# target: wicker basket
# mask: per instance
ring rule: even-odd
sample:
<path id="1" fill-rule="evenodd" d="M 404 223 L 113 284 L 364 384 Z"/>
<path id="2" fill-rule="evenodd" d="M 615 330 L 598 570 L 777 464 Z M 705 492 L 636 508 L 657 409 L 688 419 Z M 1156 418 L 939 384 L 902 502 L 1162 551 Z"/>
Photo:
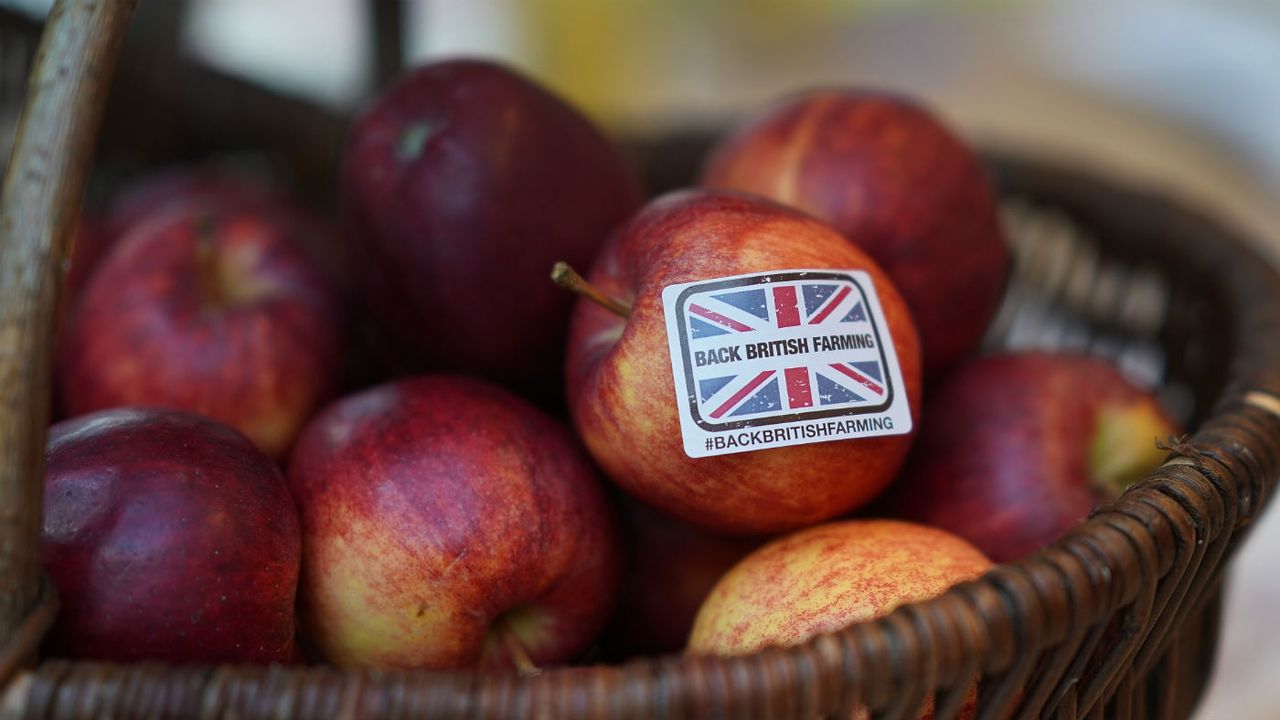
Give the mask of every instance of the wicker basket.
<path id="1" fill-rule="evenodd" d="M 674 656 L 633 660 L 621 666 L 556 669 L 528 679 L 459 673 L 344 671 L 319 667 L 182 667 L 108 665 L 50 660 L 31 666 L 40 637 L 55 613 L 56 599 L 40 573 L 38 553 L 43 452 L 48 417 L 51 332 L 66 239 L 82 194 L 106 87 L 132 4 L 131 0 L 60 1 L 47 25 L 0 201 L 0 623 L 0 717 L 454 717 L 622 718 L 667 717 L 846 718 L 862 705 L 878 718 L 913 718 L 925 697 L 936 697 L 938 718 L 953 717 L 977 676 L 981 718 L 1183 718 L 1190 714 L 1210 670 L 1216 638 L 1222 568 L 1272 490 L 1280 465 L 1280 280 L 1238 236 L 1180 205 L 1084 174 L 1011 158 L 993 158 L 1018 243 L 1017 275 L 989 342 L 1078 347 L 1113 356 L 1135 373 L 1161 386 L 1196 431 L 1174 445 L 1165 465 L 1047 550 L 927 601 L 797 646 L 728 660 Z M 104 148 L 124 146 L 162 156 L 185 144 L 264 147 L 316 198 L 330 193 L 342 120 L 193 65 L 130 68 L 128 56 L 120 68 L 131 75 L 115 94 L 104 128 Z M 687 180 L 699 147 L 697 138 L 635 145 L 656 188 Z M 0 50 L 6 55 L 37 29 L 12 17 L 0 23 Z M 138 129 L 138 104 L 163 122 L 163 130 Z M 0 99 L 14 94 L 14 74 L 8 61 L 0 75 Z M 112 122 L 122 108 L 134 107 L 128 122 Z"/>

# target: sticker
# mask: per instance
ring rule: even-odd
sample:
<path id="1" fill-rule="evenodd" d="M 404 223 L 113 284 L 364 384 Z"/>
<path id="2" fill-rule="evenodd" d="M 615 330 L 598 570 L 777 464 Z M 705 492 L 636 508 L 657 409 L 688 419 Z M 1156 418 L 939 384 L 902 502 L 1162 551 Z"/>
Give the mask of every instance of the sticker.
<path id="1" fill-rule="evenodd" d="M 667 286 L 662 294 L 684 449 L 692 458 L 835 440 L 909 433 L 912 420 L 896 352 L 870 276 L 863 271 L 789 270 L 736 276 Z"/>

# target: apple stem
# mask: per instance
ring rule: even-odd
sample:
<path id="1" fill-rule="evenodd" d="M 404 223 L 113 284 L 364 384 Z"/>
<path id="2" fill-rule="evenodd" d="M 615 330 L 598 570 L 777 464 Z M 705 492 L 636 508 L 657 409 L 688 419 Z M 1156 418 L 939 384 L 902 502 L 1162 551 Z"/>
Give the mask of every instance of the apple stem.
<path id="1" fill-rule="evenodd" d="M 210 306 L 219 306 L 224 298 L 215 242 L 213 222 L 211 217 L 206 216 L 199 219 L 194 230 L 196 262 L 202 296 Z"/>
<path id="2" fill-rule="evenodd" d="M 503 641 L 514 664 L 520 676 L 525 677 L 532 677 L 541 674 L 541 669 L 534 663 L 514 632 L 510 627 L 504 627 L 501 632 Z"/>
<path id="3" fill-rule="evenodd" d="M 551 279 L 560 287 L 586 297 L 606 309 L 624 318 L 629 318 L 631 314 L 631 306 L 604 294 L 599 289 L 592 285 L 564 261 L 557 261 L 553 267 L 551 273 Z"/>

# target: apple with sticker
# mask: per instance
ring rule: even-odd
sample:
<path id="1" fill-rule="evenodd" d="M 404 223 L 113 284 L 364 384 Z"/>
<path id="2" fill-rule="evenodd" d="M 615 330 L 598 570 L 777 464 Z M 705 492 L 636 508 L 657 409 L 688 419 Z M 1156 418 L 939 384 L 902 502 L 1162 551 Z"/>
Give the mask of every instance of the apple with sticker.
<path id="1" fill-rule="evenodd" d="M 583 294 L 571 323 L 566 372 L 569 404 L 576 428 L 595 460 L 627 492 L 677 518 L 713 531 L 736 534 L 782 533 L 862 507 L 886 487 L 901 465 L 913 437 L 913 410 L 919 405 L 921 374 L 917 335 L 906 305 L 888 277 L 868 256 L 821 222 L 763 198 L 727 191 L 690 190 L 656 198 L 613 235 L 585 280 L 561 264 L 552 274 L 559 284 Z"/>

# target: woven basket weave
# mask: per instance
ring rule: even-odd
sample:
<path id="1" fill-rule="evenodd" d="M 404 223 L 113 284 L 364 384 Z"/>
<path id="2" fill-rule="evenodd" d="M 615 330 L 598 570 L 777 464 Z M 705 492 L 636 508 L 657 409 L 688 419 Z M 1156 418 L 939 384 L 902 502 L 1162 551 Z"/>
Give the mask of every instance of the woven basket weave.
<path id="1" fill-rule="evenodd" d="M 53 314 L 69 230 L 79 205 L 107 88 L 132 4 L 130 0 L 59 1 L 46 26 L 0 201 L 0 703 L 0 718 L 179 717 L 298 718 L 323 717 L 643 718 L 654 717 L 846 718 L 864 706 L 877 718 L 913 718 L 926 697 L 936 697 L 938 718 L 953 717 L 978 677 L 979 718 L 1183 718 L 1189 715 L 1209 673 L 1216 639 L 1221 578 L 1225 563 L 1273 489 L 1280 466 L 1280 279 L 1232 232 L 1181 205 L 1085 174 L 1012 158 L 992 159 L 1018 239 L 1018 271 L 990 343 L 1074 347 L 1108 355 L 1164 389 L 1196 432 L 1173 444 L 1169 462 L 1046 551 L 924 602 L 794 647 L 733 659 L 670 657 L 637 659 L 621 666 L 556 669 L 528 679 L 457 673 L 346 671 L 315 667 L 182 667 L 113 665 L 34 659 L 39 639 L 57 608 L 39 569 L 38 545 Z M 106 116 L 104 146 L 152 147 L 170 135 L 136 127 L 140 102 L 188 142 L 266 147 L 315 198 L 331 193 L 342 120 L 193 65 L 129 71 L 127 57 L 121 71 L 135 73 L 113 93 L 112 107 L 135 107 L 127 123 Z M 634 146 L 655 188 L 689 179 L 699 140 L 668 139 Z M 0 21 L 0 57 L 33 30 Z M 0 100 L 15 91 L 11 62 L 0 73 Z"/>

